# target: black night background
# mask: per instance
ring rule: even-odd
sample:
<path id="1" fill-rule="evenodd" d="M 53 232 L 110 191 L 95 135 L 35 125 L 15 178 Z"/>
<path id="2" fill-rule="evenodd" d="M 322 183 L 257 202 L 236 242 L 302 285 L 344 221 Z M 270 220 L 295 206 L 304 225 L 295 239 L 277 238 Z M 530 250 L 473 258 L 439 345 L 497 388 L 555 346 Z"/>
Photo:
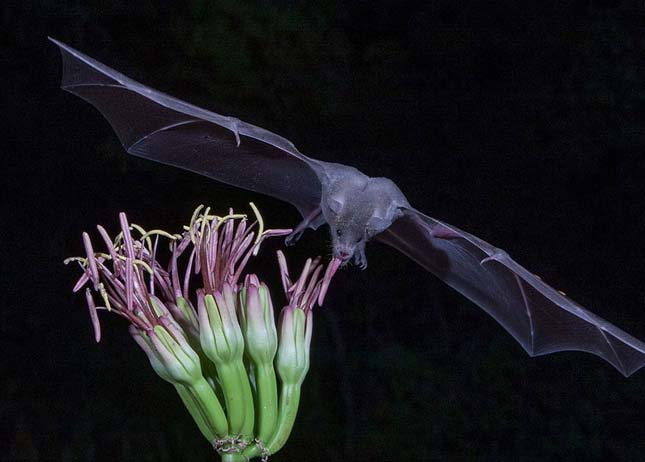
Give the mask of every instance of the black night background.
<path id="1" fill-rule="evenodd" d="M 70 293 L 79 271 L 61 264 L 65 257 L 82 253 L 81 233 L 100 223 L 114 231 L 120 210 L 145 227 L 179 230 L 199 203 L 246 212 L 254 200 L 272 227 L 294 227 L 301 218 L 293 207 L 271 198 L 229 187 L 189 173 L 125 155 L 110 126 L 94 108 L 60 89 L 60 54 L 46 37 L 55 37 L 146 84 L 216 112 L 234 116 L 286 136 L 307 156 L 351 164 L 372 176 L 386 176 L 396 181 L 415 207 L 507 250 L 515 259 L 584 306 L 637 337 L 645 340 L 645 157 L 645 7 L 641 1 L 463 1 L 251 2 L 194 0 L 186 2 L 6 2 L 1 6 L 2 154 L 0 257 L 0 461 L 205 461 L 216 459 L 170 386 L 158 378 L 127 333 L 125 320 L 103 315 L 104 341 L 95 345 L 83 295 Z M 573 351 L 530 359 L 512 337 L 484 312 L 396 251 L 373 242 L 368 248 L 369 268 L 342 270 L 335 279 L 324 307 L 316 312 L 311 365 L 296 426 L 286 447 L 270 460 L 443 461 L 638 461 L 645 457 L 645 370 L 627 379 L 598 357 Z M 326 229 L 310 232 L 288 253 L 290 260 L 301 264 L 308 255 L 330 255 Z M 252 268 L 274 283 L 276 305 L 281 301 L 274 253 L 280 242 L 267 245 Z"/>

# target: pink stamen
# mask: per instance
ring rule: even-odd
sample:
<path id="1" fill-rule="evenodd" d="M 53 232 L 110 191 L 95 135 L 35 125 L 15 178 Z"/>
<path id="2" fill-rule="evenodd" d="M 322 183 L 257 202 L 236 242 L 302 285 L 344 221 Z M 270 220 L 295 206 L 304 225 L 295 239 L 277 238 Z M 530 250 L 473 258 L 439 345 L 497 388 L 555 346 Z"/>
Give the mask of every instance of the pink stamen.
<path id="1" fill-rule="evenodd" d="M 125 280 L 126 305 L 128 311 L 132 312 L 133 302 L 133 293 L 134 289 L 133 272 L 133 267 L 132 263 L 131 258 L 127 258 L 125 265 L 126 265 Z"/>
<path id="2" fill-rule="evenodd" d="M 280 250 L 277 251 L 278 264 L 279 264 L 281 280 L 284 291 L 286 295 L 289 291 L 289 288 L 293 285 L 289 277 L 289 272 L 288 267 L 284 253 Z"/>
<path id="3" fill-rule="evenodd" d="M 94 286 L 94 290 L 98 290 L 99 278 L 99 274 L 97 268 L 96 260 L 92 246 L 91 241 L 88 234 L 84 232 L 82 236 L 85 249 L 87 255 L 87 259 L 89 271 L 89 276 Z"/>
<path id="4" fill-rule="evenodd" d="M 177 298 L 182 297 L 191 305 L 189 295 L 189 284 L 193 274 L 201 276 L 204 288 L 197 291 L 203 297 L 205 293 L 213 294 L 230 312 L 226 316 L 234 316 L 234 296 L 240 289 L 239 282 L 251 256 L 256 254 L 262 242 L 268 237 L 287 235 L 291 229 L 266 230 L 256 239 L 259 224 L 230 218 L 224 223 L 201 216 L 198 222 L 194 222 L 192 232 L 185 232 L 181 238 L 172 241 L 168 265 L 164 266 L 158 262 L 159 244 L 159 234 L 155 236 L 154 243 L 148 248 L 144 235 L 134 240 L 127 217 L 123 212 L 118 216 L 123 239 L 116 245 L 103 226 L 97 226 L 98 232 L 107 249 L 108 256 L 97 256 L 87 233 L 83 233 L 83 244 L 88 258 L 81 265 L 82 273 L 74 288 L 75 293 L 91 282 L 93 287 L 86 289 L 86 299 L 94 331 L 96 342 L 101 338 L 98 309 L 109 309 L 129 321 L 135 330 L 142 333 L 146 331 L 154 343 L 155 337 L 153 329 L 157 325 L 164 325 L 173 336 L 179 340 L 187 327 L 176 322 L 186 315 L 178 307 Z M 302 273 L 294 285 L 291 281 L 284 254 L 277 252 L 282 284 L 291 303 L 309 310 L 319 297 L 321 284 L 319 279 L 323 269 L 319 259 L 308 260 Z M 264 284 L 254 275 L 244 277 L 244 285 L 257 288 Z M 184 273 L 180 271 L 179 259 L 191 245 Z M 100 293 L 106 306 L 96 306 L 91 289 Z"/>
<path id="5" fill-rule="evenodd" d="M 189 295 L 188 293 L 191 270 L 195 255 L 196 252 L 194 248 L 191 252 L 185 273 L 184 279 L 183 290 L 184 298 L 188 299 Z"/>
<path id="6" fill-rule="evenodd" d="M 89 282 L 89 278 L 88 273 L 84 272 L 79 279 L 75 285 L 72 289 L 74 293 L 78 292 L 83 286 Z"/>
<path id="7" fill-rule="evenodd" d="M 101 339 L 101 331 L 100 324 L 96 307 L 90 289 L 88 288 L 85 293 L 86 295 L 86 300 L 88 305 L 90 316 L 93 327 L 96 342 L 99 343 Z"/>
<path id="8" fill-rule="evenodd" d="M 322 306 L 325 297 L 329 287 L 331 280 L 343 262 L 340 258 L 334 258 L 328 265 L 324 274 L 320 288 L 320 292 L 318 296 L 318 305 Z"/>
<path id="9" fill-rule="evenodd" d="M 292 293 L 292 298 L 296 300 L 300 299 L 300 296 L 307 278 L 309 274 L 312 263 L 312 261 L 309 257 L 306 261 L 303 269 L 300 276 L 297 281 Z"/>
<path id="10" fill-rule="evenodd" d="M 311 305 L 310 300 L 312 300 L 315 302 L 315 297 L 310 299 L 310 297 L 314 291 L 315 287 L 319 285 L 318 277 L 323 268 L 322 265 L 316 264 L 316 267 L 312 274 L 310 278 L 309 283 L 302 298 L 302 304 L 305 306 Z"/>
<path id="11" fill-rule="evenodd" d="M 126 249 L 126 256 L 131 258 L 134 257 L 134 248 L 132 238 L 130 231 L 128 222 L 125 213 L 121 212 L 119 215 L 120 224 Z"/>

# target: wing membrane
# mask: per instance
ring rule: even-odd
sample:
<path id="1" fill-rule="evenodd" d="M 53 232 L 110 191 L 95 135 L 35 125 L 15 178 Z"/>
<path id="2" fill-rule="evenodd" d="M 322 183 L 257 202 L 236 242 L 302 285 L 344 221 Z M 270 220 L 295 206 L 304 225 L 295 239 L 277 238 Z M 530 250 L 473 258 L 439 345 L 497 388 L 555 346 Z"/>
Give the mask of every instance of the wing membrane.
<path id="1" fill-rule="evenodd" d="M 280 136 L 256 126 L 203 109 L 147 87 L 58 41 L 50 39 L 60 48 L 63 60 L 62 88 L 82 98 L 97 108 L 110 123 L 128 153 L 195 172 L 231 185 L 270 195 L 294 205 L 304 217 L 320 205 L 321 185 L 316 173 L 317 162 L 301 154 L 291 142 Z"/>
<path id="2" fill-rule="evenodd" d="M 587 310 L 547 284 L 513 260 L 507 253 L 470 234 L 408 208 L 402 217 L 387 230 L 379 236 L 379 240 L 396 248 L 414 260 L 482 308 L 496 320 L 519 342 L 529 355 L 534 356 L 568 350 L 584 351 L 602 357 L 627 377 L 645 365 L 645 344 L 603 319 Z"/>

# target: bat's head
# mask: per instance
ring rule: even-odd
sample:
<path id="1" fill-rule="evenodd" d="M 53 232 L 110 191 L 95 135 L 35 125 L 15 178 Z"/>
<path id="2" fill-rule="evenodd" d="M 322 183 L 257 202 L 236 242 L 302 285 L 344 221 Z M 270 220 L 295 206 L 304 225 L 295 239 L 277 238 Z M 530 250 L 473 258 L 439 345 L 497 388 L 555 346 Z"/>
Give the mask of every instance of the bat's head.
<path id="1" fill-rule="evenodd" d="M 371 214 L 368 207 L 358 201 L 353 201 L 341 200 L 337 198 L 330 198 L 325 205 L 327 205 L 327 210 L 324 210 L 330 229 L 333 256 L 341 260 L 345 263 L 353 258 L 358 261 L 364 253 L 365 244 L 371 236 L 368 224 L 370 219 Z"/>
<path id="2" fill-rule="evenodd" d="M 352 259 L 358 265 L 364 268 L 366 266 L 365 247 L 366 243 L 375 235 L 382 231 L 387 227 L 382 220 L 375 216 L 368 206 L 362 207 L 358 204 L 352 204 L 352 207 L 346 207 L 334 213 L 329 214 L 331 218 L 328 222 L 330 227 L 333 256 L 341 260 L 345 263 Z"/>
<path id="3" fill-rule="evenodd" d="M 322 212 L 330 228 L 333 252 L 334 257 L 346 262 L 353 258 L 355 263 L 363 268 L 367 266 L 365 254 L 365 245 L 371 238 L 387 229 L 395 218 L 398 210 L 392 195 L 392 188 L 397 188 L 391 181 L 383 178 L 366 179 L 362 177 L 346 179 L 335 184 L 322 197 L 321 204 Z"/>
<path id="4" fill-rule="evenodd" d="M 354 226 L 343 226 L 339 224 L 330 224 L 330 228 L 332 240 L 333 257 L 341 259 L 344 263 L 352 258 L 356 253 L 364 250 L 365 244 L 368 238 L 363 231 Z"/>

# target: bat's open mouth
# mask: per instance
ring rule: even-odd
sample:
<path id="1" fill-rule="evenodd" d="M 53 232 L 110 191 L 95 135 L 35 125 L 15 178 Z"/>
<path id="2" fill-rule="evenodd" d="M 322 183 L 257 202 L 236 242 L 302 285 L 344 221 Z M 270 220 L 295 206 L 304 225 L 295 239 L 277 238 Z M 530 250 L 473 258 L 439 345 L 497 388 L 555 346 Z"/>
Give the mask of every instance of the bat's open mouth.
<path id="1" fill-rule="evenodd" d="M 344 266 L 354 255 L 355 251 L 356 250 L 346 245 L 341 244 L 334 246 L 333 252 L 334 258 L 340 260 Z"/>

